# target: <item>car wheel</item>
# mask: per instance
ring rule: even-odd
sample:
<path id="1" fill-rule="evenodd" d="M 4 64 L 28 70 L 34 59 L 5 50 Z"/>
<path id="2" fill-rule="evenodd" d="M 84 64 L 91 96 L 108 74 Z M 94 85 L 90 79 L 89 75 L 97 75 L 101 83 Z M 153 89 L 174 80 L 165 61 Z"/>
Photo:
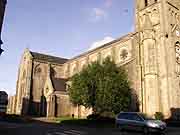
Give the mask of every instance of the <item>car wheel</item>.
<path id="1" fill-rule="evenodd" d="M 163 135 L 167 135 L 167 131 L 161 131 L 160 134 Z"/>
<path id="2" fill-rule="evenodd" d="M 144 127 L 143 130 L 144 135 L 148 135 L 149 134 L 149 130 L 148 127 Z"/>

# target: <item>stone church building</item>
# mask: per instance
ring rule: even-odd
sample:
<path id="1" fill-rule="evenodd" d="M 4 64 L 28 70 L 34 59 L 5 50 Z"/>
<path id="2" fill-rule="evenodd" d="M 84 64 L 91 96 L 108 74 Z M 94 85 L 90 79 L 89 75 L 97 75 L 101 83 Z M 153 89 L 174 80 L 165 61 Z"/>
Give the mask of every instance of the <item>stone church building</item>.
<path id="1" fill-rule="evenodd" d="M 112 58 L 118 66 L 123 66 L 127 69 L 128 75 L 132 85 L 131 86 L 138 96 L 140 103 L 140 111 L 152 116 L 157 112 L 162 112 L 167 117 L 171 117 L 173 110 L 180 108 L 180 4 L 179 0 L 135 0 L 135 32 L 128 34 L 102 46 L 70 59 L 65 59 L 33 52 L 27 49 L 25 50 L 20 63 L 17 85 L 16 98 L 15 113 L 24 115 L 28 114 L 42 116 L 70 116 L 73 114 L 80 117 L 84 117 L 91 113 L 91 110 L 83 107 L 84 106 L 78 106 L 72 105 L 69 99 L 67 88 L 68 80 L 71 76 L 80 71 L 81 71 L 82 67 L 93 61 L 102 60 L 108 56 Z"/>

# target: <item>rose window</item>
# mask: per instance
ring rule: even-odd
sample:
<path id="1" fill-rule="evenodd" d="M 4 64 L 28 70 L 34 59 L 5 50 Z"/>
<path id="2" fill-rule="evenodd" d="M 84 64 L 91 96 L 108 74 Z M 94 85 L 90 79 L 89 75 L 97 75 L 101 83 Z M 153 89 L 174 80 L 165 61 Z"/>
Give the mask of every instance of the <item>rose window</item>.
<path id="1" fill-rule="evenodd" d="M 120 58 L 124 60 L 128 57 L 128 51 L 125 49 L 123 49 L 120 54 Z"/>

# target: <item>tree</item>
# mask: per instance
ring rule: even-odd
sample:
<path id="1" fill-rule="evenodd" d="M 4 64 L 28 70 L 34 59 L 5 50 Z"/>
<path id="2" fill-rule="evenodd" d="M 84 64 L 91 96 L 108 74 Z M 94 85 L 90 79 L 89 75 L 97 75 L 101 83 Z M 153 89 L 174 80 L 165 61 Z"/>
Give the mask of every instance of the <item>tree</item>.
<path id="1" fill-rule="evenodd" d="M 121 67 L 117 67 L 113 60 L 112 62 L 110 59 L 111 58 L 107 58 L 101 63 L 98 61 L 91 63 L 80 72 L 74 75 L 71 79 L 71 85 L 69 88 L 70 97 L 71 101 L 75 104 L 82 105 L 86 107 L 92 107 L 94 112 L 94 113 L 98 113 L 101 114 L 105 112 L 110 112 L 114 114 L 116 114 L 121 111 L 126 111 L 128 110 L 131 103 L 131 91 L 129 83 L 127 74 L 123 68 Z"/>

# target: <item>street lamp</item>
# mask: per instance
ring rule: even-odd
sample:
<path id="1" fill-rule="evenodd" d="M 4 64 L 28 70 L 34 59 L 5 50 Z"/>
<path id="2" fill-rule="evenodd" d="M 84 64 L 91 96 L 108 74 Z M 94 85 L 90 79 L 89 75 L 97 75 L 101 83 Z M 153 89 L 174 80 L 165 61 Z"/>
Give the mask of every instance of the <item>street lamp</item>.
<path id="1" fill-rule="evenodd" d="M 2 50 L 0 46 L 0 55 L 4 52 L 3 48 Z"/>
<path id="2" fill-rule="evenodd" d="M 4 18 L 5 9 L 7 1 L 8 0 L 0 0 L 0 56 L 2 54 L 4 50 L 1 48 L 1 46 L 3 43 L 1 39 L 2 26 Z"/>
<path id="3" fill-rule="evenodd" d="M 0 56 L 4 51 L 1 47 L 1 46 L 3 43 L 1 39 L 0 40 Z"/>

